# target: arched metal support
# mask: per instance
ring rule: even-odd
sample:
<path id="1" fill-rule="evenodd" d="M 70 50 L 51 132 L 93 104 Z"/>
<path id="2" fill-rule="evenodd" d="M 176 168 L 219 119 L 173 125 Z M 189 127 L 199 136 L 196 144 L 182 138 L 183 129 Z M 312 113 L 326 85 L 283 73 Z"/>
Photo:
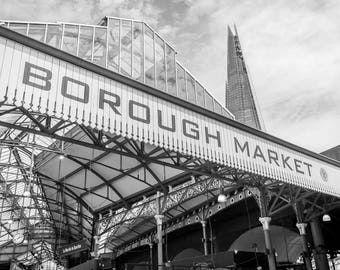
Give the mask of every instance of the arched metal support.
<path id="1" fill-rule="evenodd" d="M 232 190 L 228 194 L 227 192 L 228 198 L 225 203 L 215 203 L 216 198 L 213 198 L 213 200 L 207 201 L 189 212 L 185 213 L 181 216 L 172 220 L 168 220 L 164 225 L 164 230 L 162 235 L 167 234 L 191 225 L 200 223 L 201 221 L 205 220 L 209 217 L 214 215 L 223 210 L 247 198 L 252 197 L 251 191 L 241 189 L 240 191 Z M 156 232 L 154 228 L 139 237 L 137 237 L 133 240 L 117 247 L 116 257 L 141 246 L 148 245 L 150 241 L 156 241 Z"/>
<path id="2" fill-rule="evenodd" d="M 98 234 L 101 238 L 101 248 L 103 248 L 105 244 L 117 231 L 120 225 L 124 224 L 125 225 L 133 224 L 136 219 L 142 217 L 153 217 L 159 213 L 164 213 L 175 207 L 177 207 L 186 201 L 211 191 L 218 190 L 221 184 L 227 188 L 236 186 L 229 181 L 206 177 L 201 180 L 192 179 L 172 189 L 166 195 L 159 193 L 159 201 L 157 204 L 157 194 L 150 197 L 133 205 L 130 209 L 126 209 L 112 214 L 112 216 L 105 218 L 99 222 L 98 229 Z M 157 211 L 159 206 L 159 212 Z"/>

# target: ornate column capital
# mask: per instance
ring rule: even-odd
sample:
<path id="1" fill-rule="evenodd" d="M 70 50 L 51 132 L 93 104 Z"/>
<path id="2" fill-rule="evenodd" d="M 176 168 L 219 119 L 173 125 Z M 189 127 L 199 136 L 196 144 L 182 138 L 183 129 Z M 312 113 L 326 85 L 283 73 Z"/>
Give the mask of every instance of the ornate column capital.
<path id="1" fill-rule="evenodd" d="M 154 216 L 156 220 L 157 225 L 162 225 L 162 220 L 164 217 L 164 215 L 160 215 L 158 214 Z"/>
<path id="2" fill-rule="evenodd" d="M 297 223 L 296 226 L 298 228 L 300 235 L 306 235 L 306 231 L 307 223 Z"/>
<path id="3" fill-rule="evenodd" d="M 202 220 L 200 221 L 202 225 L 202 227 L 206 227 L 207 221 L 206 220 Z"/>
<path id="4" fill-rule="evenodd" d="M 270 220 L 271 222 L 271 217 L 260 217 L 259 220 L 261 223 L 263 227 L 263 230 L 269 230 Z"/>

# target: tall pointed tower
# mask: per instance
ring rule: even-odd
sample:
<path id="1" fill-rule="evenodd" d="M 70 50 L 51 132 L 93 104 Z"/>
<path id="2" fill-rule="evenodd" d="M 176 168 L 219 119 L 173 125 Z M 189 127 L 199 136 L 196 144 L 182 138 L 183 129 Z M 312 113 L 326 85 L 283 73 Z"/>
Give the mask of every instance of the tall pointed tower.
<path id="1" fill-rule="evenodd" d="M 249 79 L 238 36 L 236 26 L 234 26 L 235 33 L 234 35 L 229 26 L 228 25 L 228 41 L 227 64 L 227 73 L 226 94 L 225 98 L 226 100 L 226 106 L 234 115 L 236 120 L 242 123 L 260 130 L 263 129 L 260 120 L 256 106 Z"/>

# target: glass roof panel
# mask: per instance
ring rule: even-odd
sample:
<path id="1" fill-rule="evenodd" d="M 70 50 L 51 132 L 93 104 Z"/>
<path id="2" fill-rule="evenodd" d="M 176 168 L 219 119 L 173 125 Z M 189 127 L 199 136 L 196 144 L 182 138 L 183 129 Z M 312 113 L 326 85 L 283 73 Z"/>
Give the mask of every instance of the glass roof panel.
<path id="1" fill-rule="evenodd" d="M 94 35 L 93 37 L 94 31 L 94 27 L 84 26 L 80 26 L 80 33 L 79 42 L 78 57 L 79 57 L 88 61 L 92 61 L 93 45 L 94 39 L 93 41 Z"/>
<path id="2" fill-rule="evenodd" d="M 108 26 L 80 25 L 65 23 L 40 23 L 12 22 L 8 24 L 10 28 L 22 34 L 26 34 L 31 37 L 72 54 L 127 76 L 190 102 L 230 117 L 230 113 L 217 102 L 176 59 L 176 53 L 172 46 L 155 33 L 152 28 L 143 22 L 113 18 L 108 18 Z M 6 166 L 0 166 L 0 209 L 1 221 L 6 220 L 5 224 L 0 223 L 0 245 L 8 243 L 13 240 L 11 234 L 18 233 L 23 234 L 27 242 L 28 227 L 36 227 L 45 220 L 52 221 L 52 215 L 44 198 L 44 190 L 40 187 L 41 182 L 34 173 L 36 158 L 46 148 L 52 152 L 56 149 L 68 149 L 67 143 L 62 147 L 53 139 L 37 135 L 29 135 L 19 130 L 12 130 L 0 129 L 1 138 L 5 140 L 0 149 L 0 162 Z M 82 211 L 87 216 L 78 223 L 71 220 L 72 233 L 79 224 L 84 226 L 83 236 L 90 237 L 92 216 L 89 210 L 74 201 L 75 207 L 72 212 Z M 0 115 L 1 121 L 20 124 L 25 127 L 32 127 L 31 121 L 27 116 L 10 115 Z M 42 251 L 41 258 L 51 259 L 51 245 L 46 242 L 38 241 L 35 250 Z M 32 254 L 26 253 L 18 260 L 24 259 L 28 265 L 38 260 Z M 23 149 L 15 145 L 6 145 L 6 138 L 10 141 L 19 140 L 25 144 Z M 57 131 L 57 135 L 63 135 L 76 126 L 72 124 Z M 57 227 L 64 228 L 63 221 L 68 218 L 62 217 Z M 57 124 L 60 120 L 51 117 L 51 125 Z M 57 191 L 53 189 L 49 195 L 58 196 Z M 54 206 L 54 210 L 60 210 L 60 205 Z M 52 224 L 47 225 L 53 231 Z"/>
<path id="3" fill-rule="evenodd" d="M 120 42 L 119 38 L 120 28 L 120 20 L 114 19 L 109 19 L 108 34 L 108 69 L 118 72 L 119 70 L 120 49 Z"/>
<path id="4" fill-rule="evenodd" d="M 93 62 L 104 67 L 106 67 L 106 61 L 107 55 L 106 57 L 107 39 L 107 29 L 102 27 L 95 27 L 94 41 L 93 50 Z"/>
<path id="5" fill-rule="evenodd" d="M 26 23 L 10 23 L 8 27 L 12 30 L 16 31 L 16 32 L 26 35 L 27 33 L 27 28 L 28 24 Z"/>
<path id="6" fill-rule="evenodd" d="M 144 82 L 144 52 L 143 47 L 144 49 L 143 36 L 143 24 L 140 22 L 133 22 L 133 36 L 132 45 L 133 43 L 132 50 L 132 78 L 141 82 Z"/>
<path id="7" fill-rule="evenodd" d="M 76 25 L 65 24 L 64 26 L 64 30 L 62 39 L 63 41 L 62 46 L 62 50 L 63 50 L 69 53 L 76 55 L 77 53 L 78 37 L 78 33 L 79 27 Z"/>
<path id="8" fill-rule="evenodd" d="M 154 49 L 154 34 L 152 30 L 148 26 L 144 25 L 144 36 L 145 66 L 145 83 L 150 86 L 155 87 L 155 70 Z"/>
<path id="9" fill-rule="evenodd" d="M 132 23 L 131 21 L 123 20 L 121 24 L 120 45 L 121 54 L 120 55 L 120 73 L 129 77 L 131 77 L 132 71 Z"/>
<path id="10" fill-rule="evenodd" d="M 61 44 L 62 34 L 62 26 L 57 24 L 48 24 L 47 26 L 46 43 L 56 48 L 60 48 Z"/>
<path id="11" fill-rule="evenodd" d="M 165 44 L 163 40 L 157 35 L 155 35 L 155 43 L 154 41 L 155 47 L 155 53 L 156 73 L 156 88 L 160 90 L 165 91 L 166 87 L 166 83 L 165 64 Z"/>
<path id="12" fill-rule="evenodd" d="M 45 42 L 45 38 L 47 25 L 45 24 L 29 24 L 28 31 L 28 36 L 42 42 Z"/>
<path id="13" fill-rule="evenodd" d="M 140 21 L 130 20 L 112 17 L 106 17 L 101 22 L 100 26 L 90 25 L 83 25 L 67 23 L 52 24 L 48 23 L 30 23 L 10 22 L 10 28 L 24 34 L 28 23 L 28 35 L 42 42 L 45 42 L 55 47 L 59 48 L 62 39 L 61 49 L 69 53 L 76 55 L 86 60 L 102 66 L 144 83 L 159 90 L 164 91 L 210 110 L 233 119 L 233 115 L 214 98 L 209 94 L 205 94 L 205 104 L 195 96 L 202 93 L 200 86 L 196 90 L 196 79 L 182 66 L 176 60 L 176 53 L 173 48 L 166 42 L 148 25 Z M 0 21 L 3 24 L 8 25 L 6 21 Z M 176 72 L 176 62 L 177 64 L 177 75 Z"/>

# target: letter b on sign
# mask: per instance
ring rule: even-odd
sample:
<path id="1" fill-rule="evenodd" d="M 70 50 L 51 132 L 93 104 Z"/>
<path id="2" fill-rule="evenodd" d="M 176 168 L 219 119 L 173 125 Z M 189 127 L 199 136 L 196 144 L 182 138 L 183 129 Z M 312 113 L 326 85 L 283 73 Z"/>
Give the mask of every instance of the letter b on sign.
<path id="1" fill-rule="evenodd" d="M 51 83 L 50 81 L 52 77 L 52 74 L 50 70 L 34 65 L 30 63 L 26 62 L 25 65 L 23 79 L 23 83 L 30 86 L 43 90 L 48 91 L 51 89 Z"/>

